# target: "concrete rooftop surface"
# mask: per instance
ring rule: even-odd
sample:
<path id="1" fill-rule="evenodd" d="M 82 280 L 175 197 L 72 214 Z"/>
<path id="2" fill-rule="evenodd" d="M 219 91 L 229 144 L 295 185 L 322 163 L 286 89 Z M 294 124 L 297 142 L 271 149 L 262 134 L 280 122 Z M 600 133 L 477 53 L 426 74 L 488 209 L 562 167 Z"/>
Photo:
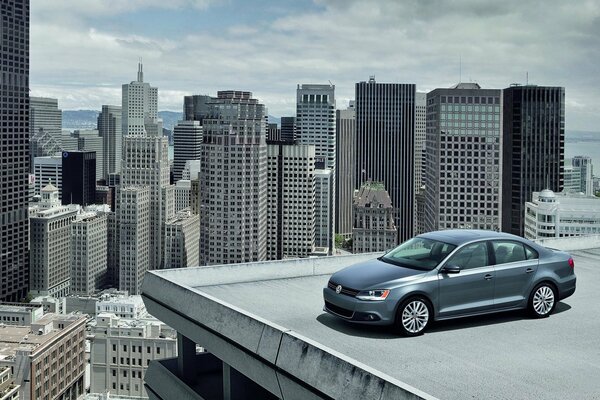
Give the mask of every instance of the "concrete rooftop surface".
<path id="1" fill-rule="evenodd" d="M 575 294 L 559 303 L 554 313 L 548 318 L 539 320 L 529 319 L 524 312 L 509 312 L 434 323 L 423 336 L 412 338 L 401 337 L 385 327 L 354 325 L 323 312 L 322 290 L 332 272 L 375 255 L 364 255 L 198 268 L 179 270 L 153 271 L 152 275 L 179 287 L 195 298 L 201 298 L 196 319 L 204 326 L 228 336 L 246 347 L 244 333 L 228 333 L 235 324 L 225 319 L 238 315 L 275 327 L 382 380 L 387 384 L 396 385 L 419 398 L 462 399 L 471 398 L 506 399 L 564 399 L 569 398 L 600 399 L 600 264 L 600 241 L 595 249 L 570 251 L 575 261 L 575 270 L 578 280 Z M 357 392 L 360 382 L 353 383 L 348 371 L 332 372 L 319 361 L 310 372 L 301 359 L 289 361 L 293 365 L 286 367 L 286 361 L 276 359 L 275 366 L 292 371 L 297 379 L 305 380 L 331 398 L 351 398 L 359 394 L 365 398 L 395 398 L 382 393 L 372 397 L 366 392 Z M 202 305 L 216 303 L 233 313 L 223 313 L 222 307 L 217 315 Z M 191 306 L 181 304 L 179 312 L 196 313 Z M 358 386 L 352 392 L 338 387 L 339 383 Z M 153 285 L 150 281 L 143 293 L 154 297 Z M 329 375 L 323 382 L 319 378 L 319 373 Z M 343 381 L 344 373 L 350 377 Z M 292 351 L 287 357 L 295 357 Z"/>

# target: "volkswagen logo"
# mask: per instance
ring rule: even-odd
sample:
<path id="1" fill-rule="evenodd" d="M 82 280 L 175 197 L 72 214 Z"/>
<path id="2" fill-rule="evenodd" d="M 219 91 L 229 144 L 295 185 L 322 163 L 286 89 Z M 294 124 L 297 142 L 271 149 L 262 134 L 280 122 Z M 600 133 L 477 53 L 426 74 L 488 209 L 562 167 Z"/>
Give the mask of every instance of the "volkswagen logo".
<path id="1" fill-rule="evenodd" d="M 342 290 L 342 286 L 340 285 L 338 285 L 335 290 L 337 294 L 340 294 Z"/>

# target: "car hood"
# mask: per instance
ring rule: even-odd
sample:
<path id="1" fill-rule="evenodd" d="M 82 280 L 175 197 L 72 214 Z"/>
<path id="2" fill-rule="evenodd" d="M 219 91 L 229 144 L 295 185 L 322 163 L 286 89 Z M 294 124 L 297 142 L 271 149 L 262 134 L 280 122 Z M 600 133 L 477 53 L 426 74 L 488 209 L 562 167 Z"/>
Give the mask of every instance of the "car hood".
<path id="1" fill-rule="evenodd" d="M 428 273 L 429 271 L 418 270 L 399 266 L 383 262 L 377 259 L 359 263 L 345 268 L 333 274 L 330 280 L 342 286 L 358 290 L 372 289 L 390 281 L 397 280 L 410 277 L 414 277 Z M 377 287 L 383 289 L 387 289 L 384 287 Z"/>

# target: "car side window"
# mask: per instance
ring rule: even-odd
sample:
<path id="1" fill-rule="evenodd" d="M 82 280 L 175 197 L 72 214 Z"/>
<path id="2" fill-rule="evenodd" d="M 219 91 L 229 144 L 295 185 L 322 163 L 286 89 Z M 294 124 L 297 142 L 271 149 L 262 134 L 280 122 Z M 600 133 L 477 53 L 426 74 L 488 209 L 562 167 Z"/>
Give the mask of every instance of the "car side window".
<path id="1" fill-rule="evenodd" d="M 456 265 L 463 269 L 469 269 L 482 267 L 490 265 L 488 255 L 486 242 L 479 242 L 477 243 L 469 244 L 460 249 L 448 262 L 449 265 Z"/>
<path id="2" fill-rule="evenodd" d="M 520 243 L 511 241 L 492 241 L 492 245 L 494 252 L 496 264 L 502 264 L 515 262 L 527 260 L 526 249 L 524 245 Z"/>
<path id="3" fill-rule="evenodd" d="M 538 252 L 534 250 L 528 246 L 524 246 L 527 260 L 536 259 L 539 257 Z"/>

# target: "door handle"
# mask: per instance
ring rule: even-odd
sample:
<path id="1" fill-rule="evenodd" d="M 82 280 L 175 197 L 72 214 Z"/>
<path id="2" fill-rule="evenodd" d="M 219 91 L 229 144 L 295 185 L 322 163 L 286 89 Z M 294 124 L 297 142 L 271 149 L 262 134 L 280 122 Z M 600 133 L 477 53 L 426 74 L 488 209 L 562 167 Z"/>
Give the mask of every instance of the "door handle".
<path id="1" fill-rule="evenodd" d="M 490 280 L 494 277 L 490 274 L 486 274 L 484 277 L 485 280 Z"/>
<path id="2" fill-rule="evenodd" d="M 532 273 L 534 270 L 531 268 L 527 268 L 526 271 L 527 274 Z"/>

